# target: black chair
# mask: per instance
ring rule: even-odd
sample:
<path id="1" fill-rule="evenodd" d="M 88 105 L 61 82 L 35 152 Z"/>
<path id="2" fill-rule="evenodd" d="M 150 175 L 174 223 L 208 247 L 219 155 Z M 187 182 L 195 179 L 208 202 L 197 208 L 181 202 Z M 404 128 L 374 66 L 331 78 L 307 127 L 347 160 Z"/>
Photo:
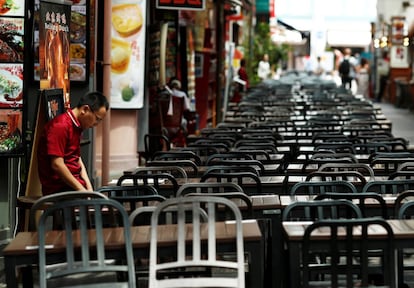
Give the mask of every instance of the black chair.
<path id="1" fill-rule="evenodd" d="M 235 192 L 244 193 L 244 191 L 241 186 L 235 183 L 229 182 L 216 183 L 210 182 L 200 182 L 196 183 L 186 183 L 180 186 L 179 190 L 177 192 L 177 197 L 190 193 L 222 193 Z"/>
<path id="2" fill-rule="evenodd" d="M 374 180 L 375 176 L 374 171 L 368 164 L 364 163 L 324 163 L 326 164 L 323 164 L 319 167 L 318 171 L 356 171 L 367 177 L 369 177 L 369 180 Z"/>
<path id="3" fill-rule="evenodd" d="M 153 160 L 146 163 L 147 167 L 161 167 L 165 166 L 170 167 L 180 167 L 184 169 L 188 177 L 197 177 L 198 175 L 198 165 L 194 162 L 191 160 L 167 160 L 163 159 L 165 160 Z"/>
<path id="4" fill-rule="evenodd" d="M 343 199 L 334 200 L 314 200 L 305 202 L 301 201 L 293 202 L 283 209 L 282 221 L 316 221 L 324 219 L 357 218 L 362 218 L 362 213 L 357 205 L 353 204 L 351 201 Z"/>
<path id="5" fill-rule="evenodd" d="M 387 205 L 382 195 L 375 193 L 368 192 L 364 193 L 335 193 L 329 192 L 324 194 L 320 194 L 315 197 L 314 200 L 320 200 L 331 199 L 336 200 L 343 199 L 351 201 L 357 205 L 360 209 L 363 217 L 374 217 L 378 216 L 384 219 L 388 219 Z"/>
<path id="6" fill-rule="evenodd" d="M 304 234 L 302 244 L 302 287 L 306 288 L 311 287 L 367 287 L 373 284 L 377 286 L 383 286 L 396 288 L 395 281 L 395 271 L 393 231 L 389 224 L 385 220 L 378 218 L 364 218 L 362 219 L 345 219 L 323 220 L 317 221 L 307 227 Z M 375 235 L 368 232 L 372 229 L 378 229 L 379 226 L 386 231 L 386 236 L 380 239 Z M 321 253 L 329 256 L 328 262 L 316 263 L 314 255 Z M 327 238 L 315 237 L 314 234 L 318 231 L 325 231 L 324 235 L 328 234 Z M 314 274 L 321 275 L 325 278 L 314 279 Z"/>
<path id="7" fill-rule="evenodd" d="M 180 150 L 176 149 L 177 150 L 163 151 L 159 151 L 154 153 L 152 159 L 150 160 L 190 160 L 192 161 L 198 166 L 202 164 L 201 158 L 196 154 L 192 151 L 189 151 L 181 149 Z"/>
<path id="8" fill-rule="evenodd" d="M 171 143 L 168 137 L 164 135 L 158 134 L 145 134 L 144 137 L 144 146 L 145 150 L 143 155 L 139 155 L 144 157 L 146 161 L 148 161 L 152 158 L 154 153 L 160 151 L 167 151 L 171 149 Z"/>
<path id="9" fill-rule="evenodd" d="M 89 277 L 82 277 L 82 282 L 78 283 L 83 287 L 102 287 L 102 285 L 113 285 L 109 287 L 121 287 L 120 282 L 124 282 L 123 287 L 135 287 L 136 283 L 134 261 L 131 236 L 128 215 L 122 205 L 114 200 L 108 199 L 95 199 L 85 199 L 69 200 L 56 203 L 48 207 L 40 217 L 38 230 L 39 252 L 39 283 L 42 288 L 48 287 L 48 280 L 58 281 L 60 279 L 65 279 L 59 284 L 55 282 L 51 287 L 61 287 L 66 286 L 62 283 L 75 283 L 73 276 L 80 275 L 86 275 Z M 49 233 L 47 227 L 49 218 L 57 214 L 61 214 L 63 218 L 63 225 L 65 232 L 65 251 L 59 259 L 54 258 L 54 264 L 60 263 L 59 269 L 46 270 L 49 263 L 46 251 L 48 246 L 54 243 L 46 241 Z M 107 257 L 105 244 L 104 227 L 103 219 L 108 216 L 107 213 L 114 213 L 119 221 L 119 226 L 124 228 L 120 231 L 122 235 L 124 251 L 122 259 L 111 259 Z M 104 282 L 99 282 L 97 276 L 102 273 L 114 273 L 112 279 L 105 277 Z M 93 223 L 93 234 L 88 233 L 90 223 Z M 93 246 L 89 243 L 95 238 Z M 75 223 L 72 219 L 76 219 Z"/>
<path id="10" fill-rule="evenodd" d="M 163 196 L 169 197 L 170 196 L 175 195 L 177 191 L 179 186 L 176 178 L 172 175 L 168 173 L 160 173 L 156 174 L 125 174 L 120 177 L 117 182 L 117 186 L 140 186 L 138 185 L 153 186 L 157 190 L 159 194 L 164 193 Z M 164 185 L 162 190 L 162 185 L 168 183 L 172 187 L 166 187 Z"/>
<path id="11" fill-rule="evenodd" d="M 265 173 L 265 168 L 263 164 L 260 161 L 256 160 L 243 160 L 235 159 L 237 160 L 231 159 L 219 159 L 212 161 L 206 165 L 210 166 L 214 165 L 215 166 L 222 166 L 243 167 L 251 167 L 255 169 L 259 175 L 264 175 Z"/>
<path id="12" fill-rule="evenodd" d="M 357 188 L 351 183 L 346 181 L 338 180 L 336 181 L 329 181 L 307 182 L 299 182 L 294 184 L 290 190 L 290 195 L 315 195 L 322 194 L 330 192 L 349 193 L 358 193 Z"/>
<path id="13" fill-rule="evenodd" d="M 409 190 L 413 190 L 414 188 L 414 180 L 406 179 L 402 180 L 382 180 L 370 181 L 365 184 L 362 190 L 362 193 L 369 192 L 373 192 L 383 194 L 398 194 L 404 191 Z"/>
<path id="14" fill-rule="evenodd" d="M 405 190 L 398 194 L 394 202 L 394 216 L 395 218 L 399 218 L 399 211 L 402 205 L 407 202 L 412 201 L 414 200 L 414 190 Z"/>
<path id="15" fill-rule="evenodd" d="M 203 174 L 218 173 L 233 173 L 246 172 L 253 173 L 258 176 L 260 176 L 260 174 L 258 170 L 254 167 L 250 166 L 246 166 L 228 165 L 212 165 L 214 166 L 207 167 L 207 168 Z"/>
<path id="16" fill-rule="evenodd" d="M 158 193 L 157 189 L 153 186 L 147 185 L 137 185 L 121 186 L 112 185 L 108 186 L 105 186 L 99 187 L 96 191 L 107 196 L 109 198 L 113 197 L 128 196 L 154 195 L 157 195 Z"/>
<path id="17" fill-rule="evenodd" d="M 213 180 L 220 183 L 227 182 L 234 182 L 238 184 L 238 185 L 242 187 L 246 194 L 250 195 L 257 194 L 262 194 L 262 184 L 260 178 L 255 174 L 251 172 L 245 172 L 223 173 L 212 172 L 210 173 L 206 173 L 200 178 L 200 182 L 209 182 Z M 254 188 L 248 190 L 248 186 L 251 186 L 254 185 Z M 250 183 L 248 184 L 244 181 L 249 181 Z"/>
<path id="18" fill-rule="evenodd" d="M 164 165 L 148 166 L 136 168 L 132 173 L 135 174 L 143 174 L 141 175 L 149 174 L 153 174 L 166 173 L 170 174 L 176 178 L 180 178 L 185 179 L 186 182 L 188 178 L 187 172 L 181 167 L 174 165 L 170 162 L 165 163 L 164 161 L 160 161 L 158 162 L 163 162 L 166 164 Z M 147 162 L 147 166 L 153 164 L 151 160 L 150 162 Z M 170 164 L 172 165 L 167 165 Z"/>

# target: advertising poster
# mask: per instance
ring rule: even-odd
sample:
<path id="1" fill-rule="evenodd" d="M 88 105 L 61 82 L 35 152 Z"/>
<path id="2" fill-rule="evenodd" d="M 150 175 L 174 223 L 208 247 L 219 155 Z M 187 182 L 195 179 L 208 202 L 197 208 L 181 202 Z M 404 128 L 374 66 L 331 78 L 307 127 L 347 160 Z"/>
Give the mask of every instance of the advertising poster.
<path id="1" fill-rule="evenodd" d="M 2 0 L 4 1 L 0 1 L 0 16 L 17 16 L 24 17 L 25 5 L 25 0 Z"/>
<path id="2" fill-rule="evenodd" d="M 39 26 L 39 38 L 40 88 L 44 89 L 53 88 L 62 88 L 65 96 L 65 102 L 66 108 L 70 106 L 69 92 L 70 88 L 70 34 L 71 6 L 69 5 L 44 1 L 40 1 Z"/>
<path id="3" fill-rule="evenodd" d="M 112 0 L 112 10 L 111 21 L 112 27 L 111 36 L 111 108 L 126 109 L 138 109 L 143 108 L 145 69 L 145 41 L 146 37 L 145 32 L 146 1 L 142 0 L 134 1 L 128 1 Z"/>
<path id="4" fill-rule="evenodd" d="M 22 144 L 22 110 L 8 109 L 1 109 L 0 112 L 0 153 L 9 153 L 15 150 L 20 148 Z"/>
<path id="5" fill-rule="evenodd" d="M 19 62 L 23 63 L 24 59 L 24 18 L 18 18 L 0 17 L 0 62 Z"/>
<path id="6" fill-rule="evenodd" d="M 1 63 L 0 66 L 0 108 L 23 108 L 23 64 L 11 64 L 13 63 L 5 64 Z"/>

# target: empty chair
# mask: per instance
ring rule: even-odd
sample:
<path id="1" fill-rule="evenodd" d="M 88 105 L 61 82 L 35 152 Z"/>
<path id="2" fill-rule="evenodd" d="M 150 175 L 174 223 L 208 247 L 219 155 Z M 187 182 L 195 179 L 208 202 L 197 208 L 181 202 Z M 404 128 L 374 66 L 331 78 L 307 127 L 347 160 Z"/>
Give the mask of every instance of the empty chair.
<path id="1" fill-rule="evenodd" d="M 186 171 L 181 167 L 173 165 L 169 166 L 165 165 L 160 165 L 162 166 L 151 166 L 139 167 L 135 169 L 134 168 L 133 174 L 152 174 L 167 173 L 172 175 L 177 178 L 180 178 L 187 180 L 188 177 Z M 171 163 L 166 163 L 169 164 L 173 164 Z"/>
<path id="2" fill-rule="evenodd" d="M 161 194 L 161 192 L 166 194 L 162 196 L 168 196 L 175 195 L 177 191 L 179 186 L 176 178 L 172 175 L 168 173 L 159 173 L 155 174 L 125 174 L 120 177 L 117 182 L 117 186 L 123 186 L 134 185 L 132 186 L 147 185 L 154 186 L 157 191 Z"/>
<path id="3" fill-rule="evenodd" d="M 374 179 L 375 178 L 374 171 L 371 166 L 368 165 L 370 164 L 362 163 L 324 163 L 319 167 L 318 171 L 356 171 L 367 177 L 368 177 L 369 181 Z"/>
<path id="4" fill-rule="evenodd" d="M 264 175 L 265 171 L 265 167 L 264 166 L 260 161 L 256 160 L 238 160 L 222 159 L 218 159 L 213 161 L 208 165 L 223 166 L 244 167 L 251 167 L 255 169 L 258 173 L 260 175 Z"/>
<path id="5" fill-rule="evenodd" d="M 206 173 L 200 178 L 200 182 L 217 182 L 221 183 L 226 182 L 234 182 L 241 186 L 245 192 L 249 195 L 260 194 L 262 193 L 262 184 L 260 178 L 255 174 L 251 172 L 240 172 L 228 173 L 212 172 L 210 173 Z"/>
<path id="6" fill-rule="evenodd" d="M 304 182 L 299 182 L 294 184 L 290 190 L 290 195 L 314 195 L 323 194 L 328 192 L 351 193 L 358 193 L 357 189 L 352 183 L 345 181 L 339 180 L 334 181 Z"/>
<path id="7" fill-rule="evenodd" d="M 48 207 L 56 203 L 69 200 L 80 199 L 88 199 L 97 198 L 108 199 L 108 196 L 98 191 L 66 191 L 44 196 L 35 201 L 32 206 L 30 210 L 29 217 L 29 231 L 36 231 L 37 228 L 38 212 L 42 212 L 44 210 Z M 62 217 L 54 217 L 53 220 L 53 229 L 62 229 Z"/>
<path id="8" fill-rule="evenodd" d="M 414 189 L 414 179 L 412 180 L 407 179 L 403 180 L 382 180 L 370 181 L 365 184 L 362 190 L 363 193 L 368 192 L 373 192 L 383 194 L 397 194 L 402 192 L 406 190 L 410 190 Z"/>
<path id="9" fill-rule="evenodd" d="M 391 287 L 396 288 L 395 275 L 393 231 L 389 225 L 385 220 L 378 218 L 364 218 L 360 219 L 333 219 L 317 221 L 307 227 L 303 235 L 301 256 L 302 256 L 302 282 L 300 287 L 367 287 L 371 285 Z M 319 263 L 315 262 L 315 254 L 329 255 L 328 266 L 325 262 Z M 379 239 L 377 235 L 370 233 L 371 229 L 380 229 L 385 230 L 385 235 Z M 322 274 L 324 278 L 315 280 L 314 274 Z M 324 237 L 316 237 L 315 234 L 324 230 Z M 376 277 L 381 279 L 376 281 Z"/>
<path id="10" fill-rule="evenodd" d="M 199 156 L 192 151 L 182 150 L 172 150 L 168 151 L 160 151 L 156 152 L 153 154 L 153 158 L 150 160 L 190 160 L 194 162 L 197 166 L 201 165 L 202 162 Z"/>
<path id="11" fill-rule="evenodd" d="M 335 199 L 333 200 L 343 199 L 351 201 L 359 207 L 361 211 L 363 217 L 374 217 L 378 216 L 386 219 L 388 218 L 387 205 L 384 199 L 381 194 L 369 192 L 363 193 L 339 193 L 327 192 L 329 193 L 319 194 L 313 199 L 316 200 Z"/>
<path id="12" fill-rule="evenodd" d="M 321 200 L 307 201 L 305 202 L 301 201 L 293 202 L 283 209 L 282 221 L 315 221 L 325 219 L 354 218 L 361 218 L 362 214 L 358 206 L 357 206 L 350 201 L 344 199 L 334 200 Z"/>
<path id="13" fill-rule="evenodd" d="M 160 151 L 167 151 L 171 149 L 171 144 L 169 139 L 167 136 L 159 134 L 145 134 L 144 137 L 144 155 L 139 155 L 144 157 L 146 161 L 148 161 L 152 158 L 154 153 Z"/>
<path id="14" fill-rule="evenodd" d="M 191 160 L 167 160 L 163 159 L 165 160 L 155 160 L 149 161 L 146 163 L 147 167 L 178 167 L 183 168 L 187 177 L 184 178 L 191 177 L 197 177 L 198 175 L 198 165 L 194 162 Z M 177 174 L 173 175 L 177 177 Z M 179 169 L 174 169 L 177 170 L 181 170 Z M 178 174 L 182 174 L 184 173 L 180 173 Z M 184 175 L 181 176 L 184 177 Z"/>
<path id="15" fill-rule="evenodd" d="M 103 186 L 99 187 L 96 191 L 105 195 L 109 198 L 113 197 L 124 196 L 128 196 L 149 195 L 157 195 L 158 193 L 157 189 L 153 186 L 147 185 L 141 185 L 119 186 L 111 185 L 109 186 Z"/>
<path id="16" fill-rule="evenodd" d="M 180 186 L 179 190 L 177 192 L 177 197 L 190 193 L 220 193 L 237 192 L 244 193 L 242 187 L 235 183 L 229 182 L 214 183 L 212 182 L 200 182 L 198 183 L 186 183 Z"/>
<path id="17" fill-rule="evenodd" d="M 412 201 L 414 200 L 414 190 L 405 190 L 398 194 L 394 202 L 394 214 L 395 218 L 399 218 L 399 212 L 402 205 L 407 202 Z"/>
<path id="18" fill-rule="evenodd" d="M 245 287 L 244 266 L 244 257 L 242 219 L 240 211 L 233 202 L 223 197 L 203 196 L 194 196 L 190 197 L 180 197 L 166 200 L 157 206 L 152 215 L 151 222 L 151 227 L 158 227 L 159 223 L 159 217 L 163 211 L 172 207 L 177 207 L 178 214 L 184 214 L 190 204 L 191 208 L 192 217 L 177 217 L 177 223 L 176 246 L 173 250 L 177 252 L 176 257 L 170 258 L 164 258 L 164 261 L 159 262 L 160 256 L 158 237 L 159 229 L 151 229 L 150 261 L 149 282 L 149 287 L 166 287 L 170 288 L 179 287 Z M 218 205 L 223 205 L 232 211 L 236 234 L 234 241 L 235 245 L 235 255 L 234 260 L 228 259 L 221 259 L 217 250 L 216 237 L 216 210 Z M 204 224 L 209 229 L 202 229 L 202 218 L 200 214 L 199 207 L 203 207 L 208 216 L 208 222 Z M 222 273 L 214 275 L 207 273 L 211 268 L 222 269 Z M 193 226 L 192 233 L 188 233 L 186 219 L 190 219 Z M 206 246 L 202 243 L 202 239 L 207 240 L 208 245 Z M 191 249 L 186 249 L 186 245 L 190 245 Z M 198 270 L 193 268 L 198 266 Z"/>
<path id="19" fill-rule="evenodd" d="M 239 151 L 235 153 L 232 151 L 228 153 L 220 153 L 214 154 L 209 156 L 205 162 L 205 165 L 210 166 L 208 165 L 213 165 L 215 161 L 224 160 L 253 160 L 253 157 L 244 152 L 241 152 Z"/>
<path id="20" fill-rule="evenodd" d="M 212 165 L 214 166 L 207 167 L 205 172 L 202 174 L 219 173 L 229 173 L 248 172 L 256 174 L 254 175 L 260 176 L 260 174 L 258 170 L 254 167 L 250 166 L 246 166 L 228 165 Z"/>
<path id="21" fill-rule="evenodd" d="M 307 174 L 305 181 L 335 181 L 339 180 L 351 182 L 352 183 L 356 186 L 364 186 L 367 182 L 365 177 L 360 173 L 357 171 L 321 171 L 317 170 L 319 171 L 314 171 Z"/>
<path id="22" fill-rule="evenodd" d="M 39 220 L 38 234 L 39 248 L 39 283 L 41 288 L 48 287 L 48 281 L 53 279 L 56 281 L 62 278 L 78 275 L 87 275 L 87 277 L 82 279 L 79 287 L 103 287 L 102 285 L 109 287 L 135 287 L 136 283 L 133 253 L 131 236 L 127 214 L 122 205 L 114 200 L 108 199 L 95 199 L 81 199 L 62 201 L 54 204 L 48 207 L 44 211 Z M 63 215 L 63 225 L 65 232 L 65 253 L 62 253 L 58 263 L 61 264 L 58 269 L 47 269 L 46 246 L 53 244 L 54 239 L 50 239 L 50 233 L 47 228 L 49 217 L 53 217 L 57 214 Z M 125 250 L 122 254 L 122 259 L 110 259 L 105 255 L 107 238 L 104 234 L 103 223 L 104 216 L 107 217 L 108 211 L 112 211 L 116 216 L 119 222 L 119 226 L 123 228 L 118 231 L 122 235 L 115 235 L 121 239 L 120 245 Z M 97 281 L 99 273 L 103 272 L 113 272 L 114 275 L 110 280 L 107 276 L 102 282 Z M 63 287 L 64 282 L 59 284 L 55 283 L 50 287 Z M 90 223 L 93 223 L 93 233 L 88 233 Z M 121 278 L 125 279 L 124 283 L 117 277 L 121 275 L 126 275 Z M 94 282 L 95 286 L 87 285 Z M 74 283 L 74 278 L 71 278 L 71 283 Z M 93 241 L 94 245 L 89 245 Z M 75 223 L 72 219 L 76 219 Z"/>

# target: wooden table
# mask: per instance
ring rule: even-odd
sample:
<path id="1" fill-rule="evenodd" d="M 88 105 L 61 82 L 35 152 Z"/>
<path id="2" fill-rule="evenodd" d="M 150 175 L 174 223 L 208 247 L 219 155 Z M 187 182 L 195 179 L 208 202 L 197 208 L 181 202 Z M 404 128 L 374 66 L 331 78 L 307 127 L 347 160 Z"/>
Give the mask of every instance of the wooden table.
<path id="1" fill-rule="evenodd" d="M 295 222 L 287 221 L 282 223 L 285 239 L 287 246 L 289 261 L 290 261 L 288 275 L 289 273 L 289 279 L 290 287 L 300 287 L 299 271 L 301 263 L 300 264 L 301 245 L 305 230 L 313 222 L 309 221 L 301 222 Z M 407 248 L 414 248 L 414 219 L 404 220 L 392 219 L 394 220 L 386 220 L 390 225 L 394 234 L 394 245 L 396 250 Z M 382 228 L 374 231 L 370 230 L 370 233 L 374 233 L 379 239 L 386 233 Z M 320 233 L 322 234 L 312 234 L 319 239 L 323 239 L 324 235 L 326 240 L 326 234 Z M 396 279 L 401 279 L 401 274 Z"/>
<path id="2" fill-rule="evenodd" d="M 16 236 L 6 247 L 3 251 L 4 258 L 7 287 L 10 288 L 18 287 L 17 267 L 38 265 L 38 237 L 37 232 L 20 232 Z M 256 220 L 248 220 L 243 222 L 243 226 L 244 248 L 249 257 L 250 287 L 263 287 L 264 267 L 264 252 L 262 235 Z M 149 258 L 150 236 L 150 226 L 132 226 L 131 232 L 134 254 L 137 258 L 144 257 Z M 116 259 L 120 259 L 123 257 L 121 251 L 124 242 L 122 228 L 108 228 L 104 229 L 104 239 L 108 257 Z M 47 250 L 47 259 L 48 263 L 52 263 L 58 259 L 65 251 L 65 231 L 50 231 L 46 237 L 46 244 L 51 246 Z M 233 251 L 229 246 L 233 246 L 233 242 L 235 238 L 234 222 L 216 222 L 216 237 L 220 252 Z M 158 225 L 159 246 L 170 247 L 176 245 L 177 225 Z M 23 275 L 23 279 L 28 280 L 23 287 L 29 287 L 34 283 L 30 283 L 31 275 Z M 94 236 L 89 237 L 91 247 L 94 247 Z M 190 235 L 192 227 L 190 223 L 186 235 Z M 207 239 L 207 233 L 202 233 L 202 239 Z M 90 230 L 91 235 L 94 235 L 94 230 Z M 75 244 L 80 247 L 80 242 Z M 164 249 L 170 251 L 172 249 Z"/>

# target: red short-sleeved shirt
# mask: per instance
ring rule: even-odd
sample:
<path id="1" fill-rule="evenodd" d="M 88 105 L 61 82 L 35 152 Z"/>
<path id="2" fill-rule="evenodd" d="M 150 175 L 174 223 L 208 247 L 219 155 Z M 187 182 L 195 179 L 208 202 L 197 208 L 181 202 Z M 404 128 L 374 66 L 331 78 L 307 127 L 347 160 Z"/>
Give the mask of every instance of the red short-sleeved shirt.
<path id="1" fill-rule="evenodd" d="M 51 157 L 54 156 L 63 157 L 65 163 L 74 176 L 82 185 L 86 186 L 85 182 L 81 177 L 81 167 L 79 163 L 80 153 L 80 142 L 82 134 L 82 128 L 70 109 L 65 113 L 61 114 L 46 124 L 39 140 L 37 153 L 38 161 L 38 169 L 40 181 L 42 185 L 42 189 L 43 195 L 48 195 L 57 192 L 71 190 L 73 189 L 67 186 L 51 168 Z"/>

